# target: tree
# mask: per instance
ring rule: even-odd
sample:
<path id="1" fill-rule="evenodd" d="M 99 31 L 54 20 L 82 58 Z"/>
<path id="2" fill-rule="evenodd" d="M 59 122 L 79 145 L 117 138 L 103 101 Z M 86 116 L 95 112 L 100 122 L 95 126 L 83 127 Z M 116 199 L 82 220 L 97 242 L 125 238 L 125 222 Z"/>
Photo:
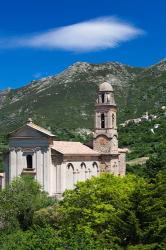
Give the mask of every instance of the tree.
<path id="1" fill-rule="evenodd" d="M 149 160 L 146 163 L 146 172 L 149 177 L 149 178 L 153 178 L 157 175 L 160 170 L 166 170 L 166 145 L 162 143 L 156 148 L 155 155 L 151 156 Z"/>
<path id="2" fill-rule="evenodd" d="M 23 231 L 19 230 L 10 234 L 6 235 L 6 234 L 0 236 L 0 249 L 3 250 L 36 250 L 34 249 L 47 250 L 45 249 L 53 250 L 57 249 L 58 250 L 62 250 L 65 248 L 61 248 L 62 243 L 56 232 L 50 227 L 47 227 L 43 228 L 38 228 L 37 230 L 31 229 L 32 230 Z"/>
<path id="3" fill-rule="evenodd" d="M 16 228 L 19 227 L 23 230 L 26 230 L 32 225 L 33 217 L 34 212 L 40 208 L 48 206 L 50 204 L 52 204 L 53 200 L 49 198 L 48 198 L 46 193 L 42 191 L 41 186 L 31 177 L 18 177 L 8 186 L 3 190 L 0 193 L 0 214 L 1 228 L 8 229 Z"/>
<path id="4" fill-rule="evenodd" d="M 62 220 L 61 221 L 61 228 L 64 232 L 65 235 L 70 235 L 72 231 L 74 234 L 81 231 L 83 235 L 88 233 L 92 238 L 110 247 L 118 245 L 121 246 L 126 246 L 131 239 L 136 236 L 133 230 L 137 221 L 134 212 L 131 211 L 133 206 L 130 198 L 136 186 L 141 184 L 144 180 L 132 176 L 128 176 L 123 178 L 114 176 L 109 174 L 104 174 L 97 178 L 93 178 L 83 183 L 81 182 L 76 185 L 76 189 L 72 191 L 66 191 L 64 195 L 64 199 L 61 203 L 60 210 Z"/>
<path id="5" fill-rule="evenodd" d="M 75 190 L 65 191 L 63 200 L 57 203 L 49 200 L 45 193 L 41 191 L 40 187 L 35 181 L 19 178 L 12 183 L 6 190 L 2 191 L 0 202 L 4 205 L 0 209 L 1 218 L 5 218 L 3 221 L 5 226 L 9 223 L 10 227 L 12 222 L 19 226 L 14 230 L 9 232 L 3 231 L 0 237 L 0 249 L 4 250 L 8 250 L 12 249 L 17 250 L 45 249 L 70 250 L 108 250 L 112 249 L 117 250 L 134 250 L 138 249 L 143 250 L 162 250 L 166 249 L 166 238 L 165 234 L 166 228 L 166 171 L 160 171 L 154 179 L 147 180 L 133 175 L 129 175 L 124 177 L 117 177 L 110 174 L 103 174 L 99 177 L 94 177 L 84 182 L 77 183 Z M 24 197 L 25 191 L 28 192 L 30 188 L 30 194 Z M 48 207 L 49 203 L 53 205 Z M 12 191 L 12 199 L 10 196 Z M 26 207 L 29 209 L 27 213 Z"/>
<path id="6" fill-rule="evenodd" d="M 155 179 L 154 179 L 152 184 L 151 182 L 145 192 L 139 205 L 139 210 L 142 215 L 142 226 L 144 229 L 144 233 L 142 241 L 144 243 L 150 243 L 148 244 L 156 243 L 160 246 L 164 245 L 165 247 L 166 245 L 166 193 L 166 171 L 160 171 L 157 175 Z"/>

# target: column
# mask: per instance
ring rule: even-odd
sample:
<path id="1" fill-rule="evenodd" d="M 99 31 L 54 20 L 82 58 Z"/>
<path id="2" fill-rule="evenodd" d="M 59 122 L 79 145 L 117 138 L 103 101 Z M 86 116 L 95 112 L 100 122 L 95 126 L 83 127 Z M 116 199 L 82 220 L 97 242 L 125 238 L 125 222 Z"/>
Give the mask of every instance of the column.
<path id="1" fill-rule="evenodd" d="M 52 160 L 51 158 L 51 170 L 50 174 L 51 182 L 50 180 L 51 186 L 51 195 L 53 195 L 57 193 L 56 187 L 57 183 L 56 184 L 57 180 L 57 175 L 56 177 L 57 173 L 57 163 L 54 157 Z"/>
<path id="2" fill-rule="evenodd" d="M 61 180 L 62 182 L 61 177 L 61 165 L 58 164 L 56 170 L 57 170 L 56 173 L 56 191 L 57 193 L 61 193 Z"/>
<path id="3" fill-rule="evenodd" d="M 51 148 L 48 148 L 47 158 L 47 162 L 48 176 L 48 192 L 51 196 L 51 173 L 50 175 L 51 171 Z"/>
<path id="4" fill-rule="evenodd" d="M 61 193 L 63 193 L 65 191 L 66 187 L 66 163 L 63 163 L 60 168 L 61 168 Z"/>
<path id="5" fill-rule="evenodd" d="M 36 152 L 36 178 L 38 182 L 39 182 L 42 187 L 43 187 L 43 183 L 44 185 L 43 180 L 43 154 L 40 148 L 39 150 L 37 147 Z"/>
<path id="6" fill-rule="evenodd" d="M 14 148 L 10 150 L 9 163 L 9 181 L 10 181 L 17 176 L 17 168 L 18 166 L 16 164 L 16 152 Z"/>
<path id="7" fill-rule="evenodd" d="M 22 152 L 21 148 L 18 148 L 17 151 L 17 164 L 16 162 L 17 168 L 17 176 L 20 175 L 21 175 L 23 168 L 24 168 Z"/>
<path id="8" fill-rule="evenodd" d="M 74 169 L 73 176 L 73 189 L 74 187 L 74 186 L 77 182 L 78 181 L 77 176 L 78 178 L 77 171 L 78 170 Z"/>
<path id="9" fill-rule="evenodd" d="M 49 181 L 48 176 L 49 176 L 48 171 L 48 166 L 49 168 L 48 163 L 48 149 L 46 149 L 48 148 L 44 149 L 43 166 L 43 186 L 45 191 L 48 192 L 49 192 L 49 187 L 48 189 L 49 185 Z"/>
<path id="10" fill-rule="evenodd" d="M 98 117 L 97 128 L 101 128 L 101 113 L 98 113 Z"/>
<path id="11" fill-rule="evenodd" d="M 111 112 L 109 110 L 108 115 L 108 128 L 109 128 L 113 127 L 111 125 Z"/>

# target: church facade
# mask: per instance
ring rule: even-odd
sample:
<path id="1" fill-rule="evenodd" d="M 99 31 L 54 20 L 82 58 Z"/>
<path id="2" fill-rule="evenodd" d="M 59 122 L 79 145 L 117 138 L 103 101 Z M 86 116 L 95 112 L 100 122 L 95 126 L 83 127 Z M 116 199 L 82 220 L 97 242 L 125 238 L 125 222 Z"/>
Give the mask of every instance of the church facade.
<path id="1" fill-rule="evenodd" d="M 116 119 L 117 109 L 114 98 L 113 88 L 109 83 L 105 82 L 100 85 L 96 104 L 95 125 L 95 131 L 93 137 L 93 147 L 91 148 L 79 142 L 63 141 L 57 141 L 51 132 L 33 123 L 31 119 L 29 119 L 26 125 L 9 134 L 9 151 L 5 158 L 5 182 L 8 183 L 12 181 L 15 177 L 22 175 L 32 175 L 40 183 L 44 190 L 52 196 L 59 196 L 67 189 L 73 189 L 75 184 L 79 181 L 85 181 L 93 176 L 97 176 L 102 172 L 110 172 L 116 175 L 125 176 L 126 166 L 125 159 L 126 149 L 118 149 L 118 139 Z"/>

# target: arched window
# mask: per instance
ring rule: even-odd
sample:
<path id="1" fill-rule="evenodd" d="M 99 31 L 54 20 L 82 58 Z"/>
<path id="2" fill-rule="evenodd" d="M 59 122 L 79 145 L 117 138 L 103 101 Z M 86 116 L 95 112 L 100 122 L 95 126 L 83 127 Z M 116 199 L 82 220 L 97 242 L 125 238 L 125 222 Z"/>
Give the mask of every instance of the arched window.
<path id="1" fill-rule="evenodd" d="M 116 127 L 115 126 L 115 116 L 116 115 L 112 114 L 112 128 Z"/>
<path id="2" fill-rule="evenodd" d="M 26 158 L 27 164 L 27 168 L 33 169 L 31 168 L 33 168 L 32 155 L 27 155 Z"/>
<path id="3" fill-rule="evenodd" d="M 105 94 L 103 94 L 105 93 L 101 94 L 101 100 L 103 104 L 105 101 Z"/>
<path id="4" fill-rule="evenodd" d="M 83 161 L 80 166 L 80 181 L 85 181 L 86 179 L 86 165 Z"/>
<path id="5" fill-rule="evenodd" d="M 97 176 L 99 171 L 98 164 L 95 162 L 93 162 L 92 167 L 92 176 Z"/>
<path id="6" fill-rule="evenodd" d="M 105 128 L 105 116 L 103 112 L 101 115 L 101 128 Z"/>
<path id="7" fill-rule="evenodd" d="M 67 165 L 67 169 L 73 169 L 74 172 L 74 169 L 73 164 L 70 163 Z"/>
<path id="8" fill-rule="evenodd" d="M 74 168 L 72 164 L 70 162 L 68 165 L 67 163 L 66 174 L 66 189 L 73 189 L 74 187 Z"/>

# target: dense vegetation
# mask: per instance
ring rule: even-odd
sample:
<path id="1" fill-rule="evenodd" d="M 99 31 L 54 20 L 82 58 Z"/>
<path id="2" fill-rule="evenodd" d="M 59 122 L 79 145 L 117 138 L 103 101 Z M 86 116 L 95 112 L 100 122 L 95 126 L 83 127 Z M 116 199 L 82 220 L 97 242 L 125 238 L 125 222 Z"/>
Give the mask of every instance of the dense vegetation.
<path id="1" fill-rule="evenodd" d="M 0 134 L 0 172 L 3 172 L 3 160 L 5 152 L 8 150 L 7 140 L 7 136 L 3 134 Z"/>
<path id="2" fill-rule="evenodd" d="M 158 117 L 157 118 L 153 120 L 150 119 L 137 124 L 131 122 L 125 127 L 119 127 L 119 139 L 120 147 L 127 147 L 132 151 L 128 155 L 128 159 L 132 159 L 145 156 L 150 156 L 156 152 L 161 145 L 166 143 L 166 118 L 165 111 L 159 110 L 154 114 Z"/>
<path id="3" fill-rule="evenodd" d="M 140 176 L 146 176 L 146 169 L 149 168 L 149 163 L 152 168 L 151 171 L 155 171 L 157 173 L 159 170 L 166 169 L 166 120 L 165 111 L 159 109 L 156 113 L 157 118 L 153 120 L 144 121 L 138 124 L 130 123 L 125 127 L 120 127 L 119 132 L 119 142 L 121 147 L 127 147 L 131 151 L 127 155 L 127 159 L 128 161 L 142 157 L 146 157 L 150 159 L 146 163 L 148 164 L 139 165 L 127 166 L 127 171 L 136 174 Z"/>
<path id="4" fill-rule="evenodd" d="M 126 249 L 133 250 L 140 249 L 145 250 L 166 248 L 166 237 L 165 233 L 166 227 L 166 172 L 162 171 L 157 174 L 155 178 L 151 179 L 145 179 L 130 175 L 123 178 L 105 174 L 77 184 L 75 190 L 65 192 L 63 200 L 57 201 L 50 198 L 42 191 L 39 186 L 33 179 L 27 178 L 19 178 L 13 181 L 10 185 L 0 192 L 0 222 L 1 220 L 0 247 L 1 250 L 30 250 L 34 249 L 67 250 L 95 250 Z"/>
<path id="5" fill-rule="evenodd" d="M 116 102 L 119 108 L 118 114 L 118 118 L 120 122 L 133 118 L 137 118 L 145 112 L 148 111 L 152 113 L 161 106 L 166 105 L 165 97 L 166 91 L 166 60 L 148 68 L 138 68 L 132 67 L 119 63 L 113 62 L 101 64 L 79 63 L 74 64 L 63 72 L 56 76 L 52 76 L 44 79 L 33 81 L 22 88 L 10 90 L 1 98 L 2 94 L 0 90 L 0 131 L 5 131 L 5 133 L 11 131 L 25 123 L 28 117 L 32 117 L 36 123 L 44 127 L 51 127 L 52 131 L 55 128 L 70 128 L 74 129 L 79 127 L 92 129 L 94 125 L 94 117 L 95 103 L 98 86 L 101 83 L 105 81 L 111 82 L 114 88 Z"/>

